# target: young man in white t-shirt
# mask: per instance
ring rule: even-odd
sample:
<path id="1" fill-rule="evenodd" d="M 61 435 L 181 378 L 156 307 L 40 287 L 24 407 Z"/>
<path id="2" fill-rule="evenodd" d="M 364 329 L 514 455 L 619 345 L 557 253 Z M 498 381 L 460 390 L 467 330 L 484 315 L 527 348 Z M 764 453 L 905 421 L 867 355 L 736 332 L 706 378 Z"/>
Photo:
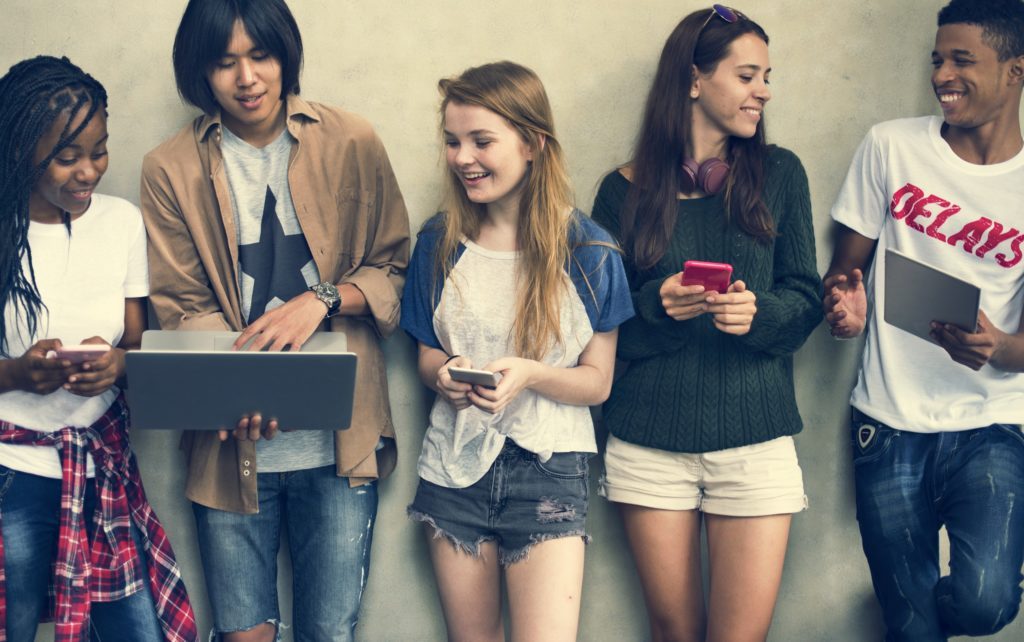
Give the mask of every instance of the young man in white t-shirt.
<path id="1" fill-rule="evenodd" d="M 825 316 L 835 337 L 852 338 L 867 330 L 862 364 L 852 396 L 857 516 L 876 594 L 882 607 L 889 640 L 944 640 L 953 635 L 989 635 L 1013 620 L 1019 610 L 1024 546 L 1024 506 L 1014 506 L 1016 498 L 1024 498 L 1024 437 L 1019 424 L 1024 416 L 1024 273 L 1024 143 L 1019 116 L 1024 70 L 1024 4 L 1019 0 L 954 0 L 939 13 L 931 80 L 944 116 L 887 121 L 874 127 L 859 148 L 831 215 L 840 224 L 835 253 L 824 283 Z M 884 322 L 885 251 L 888 247 L 980 286 L 981 308 L 973 331 L 933 322 L 931 344 Z M 950 538 L 950 574 L 940 578 L 937 531 L 944 525 Z"/>

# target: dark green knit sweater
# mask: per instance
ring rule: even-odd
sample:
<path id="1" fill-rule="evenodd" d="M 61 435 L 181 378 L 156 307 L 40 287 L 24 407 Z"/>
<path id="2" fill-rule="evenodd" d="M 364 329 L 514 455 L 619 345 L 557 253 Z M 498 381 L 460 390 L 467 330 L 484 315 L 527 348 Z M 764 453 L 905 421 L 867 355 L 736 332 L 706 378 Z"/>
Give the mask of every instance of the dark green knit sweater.
<path id="1" fill-rule="evenodd" d="M 791 358 L 821 319 L 821 284 L 817 269 L 807 177 L 798 158 L 790 151 L 773 147 L 769 155 L 764 199 L 775 220 L 778 236 L 768 245 L 741 231 L 735 223 L 726 223 L 722 196 L 679 201 L 678 220 L 665 255 L 654 268 L 640 272 L 627 257 L 626 265 L 637 316 L 620 326 L 618 357 L 630 363 L 604 406 L 604 419 L 611 433 L 628 442 L 676 452 L 707 452 L 757 443 L 800 432 L 802 425 L 795 401 Z M 680 272 L 686 259 L 731 263 L 734 280 L 743 280 L 756 295 L 757 312 L 748 334 L 737 337 L 716 330 L 708 313 L 687 321 L 674 321 L 665 314 L 658 291 L 667 275 Z M 631 183 L 615 170 L 602 181 L 591 216 L 615 235 L 620 236 L 619 215 Z"/>

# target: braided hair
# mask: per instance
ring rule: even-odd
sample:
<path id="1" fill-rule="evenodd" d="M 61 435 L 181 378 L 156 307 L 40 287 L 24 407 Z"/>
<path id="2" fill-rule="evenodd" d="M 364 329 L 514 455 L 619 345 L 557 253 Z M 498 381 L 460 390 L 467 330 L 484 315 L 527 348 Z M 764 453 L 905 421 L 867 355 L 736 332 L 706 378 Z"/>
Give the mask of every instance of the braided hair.
<path id="1" fill-rule="evenodd" d="M 38 292 L 28 239 L 30 194 L 37 181 L 44 175 L 53 159 L 85 130 L 98 109 L 106 110 L 107 96 L 102 84 L 64 57 L 40 56 L 15 64 L 0 80 L 0 309 L 11 303 L 17 319 L 23 314 L 30 337 L 35 335 L 41 310 L 45 307 Z M 67 119 L 56 144 L 38 163 L 34 162 L 39 142 L 64 113 Z M 8 331 L 6 315 L 0 312 L 0 355 L 7 357 Z M 85 115 L 80 124 L 72 128 L 78 114 L 84 110 Z M 27 255 L 28 275 L 23 268 L 23 259 Z"/>

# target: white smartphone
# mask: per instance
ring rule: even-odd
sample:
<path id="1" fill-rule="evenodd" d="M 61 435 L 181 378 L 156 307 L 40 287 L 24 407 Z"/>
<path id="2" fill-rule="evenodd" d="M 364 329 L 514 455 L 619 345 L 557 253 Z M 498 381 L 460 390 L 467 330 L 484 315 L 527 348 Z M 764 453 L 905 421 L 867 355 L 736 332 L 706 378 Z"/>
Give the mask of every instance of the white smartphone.
<path id="1" fill-rule="evenodd" d="M 501 379 L 501 375 L 490 371 L 455 367 L 449 367 L 448 372 L 453 380 L 460 382 L 478 385 L 488 388 L 496 388 Z"/>
<path id="2" fill-rule="evenodd" d="M 110 350 L 110 346 L 105 344 L 81 344 L 73 345 L 63 346 L 54 351 L 50 351 L 54 358 L 70 361 L 74 364 L 79 364 L 98 359 Z M 49 352 L 46 357 L 51 357 Z"/>

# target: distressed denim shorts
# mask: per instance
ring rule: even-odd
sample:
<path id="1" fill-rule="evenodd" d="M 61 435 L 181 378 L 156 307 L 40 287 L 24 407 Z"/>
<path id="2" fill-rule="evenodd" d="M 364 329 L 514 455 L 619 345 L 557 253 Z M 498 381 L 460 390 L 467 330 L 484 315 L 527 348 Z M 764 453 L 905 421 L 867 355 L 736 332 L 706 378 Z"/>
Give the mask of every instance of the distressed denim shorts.
<path id="1" fill-rule="evenodd" d="M 585 542 L 590 541 L 584 530 L 588 503 L 588 453 L 574 452 L 555 453 L 545 462 L 508 439 L 494 463 L 481 479 L 467 488 L 449 488 L 420 479 L 415 498 L 407 510 L 413 520 L 427 523 L 433 528 L 435 537 L 445 537 L 457 548 L 475 556 L 479 555 L 481 543 L 491 540 L 497 542 L 500 565 L 506 566 L 526 558 L 532 545 L 548 540 L 566 537 L 582 537 Z"/>

